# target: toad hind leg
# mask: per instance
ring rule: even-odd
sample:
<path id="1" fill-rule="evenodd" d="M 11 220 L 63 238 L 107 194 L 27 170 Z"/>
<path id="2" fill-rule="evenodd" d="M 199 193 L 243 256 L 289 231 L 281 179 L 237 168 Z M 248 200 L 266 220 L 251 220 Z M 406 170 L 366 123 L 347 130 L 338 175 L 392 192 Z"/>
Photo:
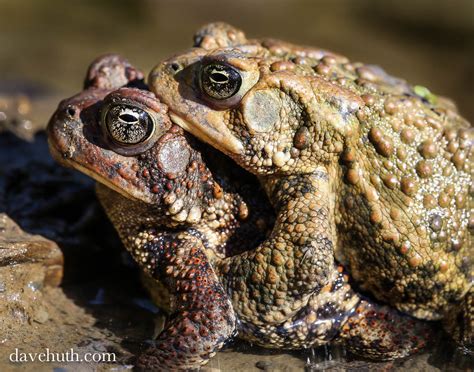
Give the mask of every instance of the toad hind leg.
<path id="1" fill-rule="evenodd" d="M 251 342 L 269 348 L 298 349 L 316 347 L 332 342 L 342 344 L 351 352 L 369 359 L 378 360 L 390 360 L 405 357 L 418 351 L 427 344 L 432 335 L 432 323 L 418 320 L 403 314 L 392 308 L 378 304 L 363 298 L 352 290 L 347 281 L 347 276 L 340 270 L 334 270 L 330 283 L 319 292 L 312 295 L 307 305 L 291 318 L 278 325 L 270 325 L 259 327 L 241 322 L 239 326 L 239 336 Z"/>
<path id="2" fill-rule="evenodd" d="M 302 308 L 291 318 L 279 324 L 274 325 L 256 326 L 250 323 L 240 322 L 238 328 L 240 337 L 249 341 L 267 348 L 288 349 L 300 349 L 320 346 L 332 341 L 339 332 L 341 327 L 353 313 L 360 301 L 359 296 L 352 291 L 345 276 L 334 267 L 330 277 L 330 282 L 319 291 L 313 294 L 306 305 Z"/>
<path id="3" fill-rule="evenodd" d="M 138 358 L 137 367 L 142 370 L 183 370 L 197 368 L 207 362 L 223 345 L 232 335 L 235 329 L 235 317 L 231 304 L 217 278 L 203 250 L 202 243 L 195 238 L 183 234 L 177 237 L 161 236 L 144 246 L 144 251 L 148 252 L 147 259 L 152 268 L 150 272 L 153 277 L 163 283 L 169 291 L 172 297 L 172 311 L 171 318 L 156 341 L 154 346 L 147 350 Z"/>
<path id="4" fill-rule="evenodd" d="M 310 296 L 328 283 L 330 273 L 334 265 L 333 244 L 334 228 L 331 215 L 329 178 L 326 171 L 322 169 L 312 174 L 291 176 L 285 179 L 278 178 L 265 178 L 263 183 L 277 213 L 275 225 L 269 238 L 255 249 L 226 259 L 218 263 L 218 269 L 230 296 L 235 310 L 240 320 L 260 326 L 271 324 L 278 324 L 291 317 L 300 309 L 305 306 Z"/>
<path id="5" fill-rule="evenodd" d="M 413 354 L 422 349 L 433 339 L 434 331 L 434 326 L 432 322 L 422 321 L 401 313 L 395 309 L 366 300 L 362 299 L 355 311 L 342 328 L 339 337 L 338 341 L 344 344 L 349 351 L 362 357 L 380 361 L 389 360 L 406 357 Z"/>

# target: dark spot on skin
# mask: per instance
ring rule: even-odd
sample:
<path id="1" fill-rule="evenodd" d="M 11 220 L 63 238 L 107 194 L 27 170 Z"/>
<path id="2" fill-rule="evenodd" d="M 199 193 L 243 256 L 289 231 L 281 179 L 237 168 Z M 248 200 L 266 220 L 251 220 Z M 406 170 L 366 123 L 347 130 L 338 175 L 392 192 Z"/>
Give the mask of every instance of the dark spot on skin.
<path id="1" fill-rule="evenodd" d="M 417 174 L 422 178 L 426 178 L 430 177 L 433 173 L 433 169 L 432 165 L 428 162 L 424 160 L 422 160 L 417 163 L 416 168 Z"/>
<path id="2" fill-rule="evenodd" d="M 413 130 L 406 128 L 407 129 L 403 129 L 401 133 L 401 138 L 402 142 L 407 143 L 405 144 L 410 144 L 414 141 L 415 137 L 415 132 L 414 134 Z"/>
<path id="3" fill-rule="evenodd" d="M 306 127 L 302 127 L 297 130 L 297 131 L 293 139 L 294 147 L 300 150 L 302 150 L 308 147 L 310 143 L 309 132 L 308 128 Z"/>
<path id="4" fill-rule="evenodd" d="M 430 228 L 434 231 L 436 232 L 441 230 L 443 223 L 442 217 L 437 214 L 433 214 L 430 220 Z"/>
<path id="5" fill-rule="evenodd" d="M 67 110 L 67 114 L 72 117 L 75 116 L 76 112 L 76 109 L 72 107 L 69 107 Z"/>
<path id="6" fill-rule="evenodd" d="M 461 249 L 463 245 L 463 240 L 455 239 L 453 239 L 451 243 L 451 246 L 452 250 L 457 251 Z"/>
<path id="7" fill-rule="evenodd" d="M 177 72 L 182 69 L 181 68 L 181 67 L 179 63 L 175 62 L 173 62 L 170 67 L 171 67 L 172 70 L 176 72 Z"/>
<path id="8" fill-rule="evenodd" d="M 393 288 L 395 284 L 394 280 L 393 280 L 389 278 L 382 278 L 379 283 L 378 287 L 380 288 L 382 292 L 390 292 Z"/>
<path id="9" fill-rule="evenodd" d="M 409 301 L 407 300 L 413 301 L 413 298 L 408 298 L 408 293 L 411 296 L 415 296 L 417 302 L 424 303 L 429 303 L 432 299 L 434 294 L 439 291 L 433 290 L 428 291 L 419 286 L 419 283 L 415 281 L 416 282 L 411 282 L 407 283 L 406 287 L 403 295 L 401 301 Z M 423 269 L 423 265 L 417 268 L 420 277 L 425 278 L 431 278 L 432 274 L 428 273 Z"/>
<path id="10" fill-rule="evenodd" d="M 369 132 L 368 137 L 370 141 L 373 145 L 378 153 L 385 157 L 390 157 L 393 153 L 393 146 L 389 139 L 385 136 L 380 129 L 373 127 Z"/>
<path id="11" fill-rule="evenodd" d="M 467 277 L 469 277 L 472 267 L 473 261 L 472 257 L 468 256 L 464 256 L 461 261 L 460 269 L 463 274 Z"/>
<path id="12" fill-rule="evenodd" d="M 431 140 L 427 140 L 420 145 L 419 150 L 420 154 L 426 159 L 431 159 L 435 158 L 438 152 L 438 149 L 436 144 Z"/>
<path id="13" fill-rule="evenodd" d="M 317 318 L 320 319 L 326 319 L 333 318 L 337 311 L 337 306 L 332 302 L 328 302 L 328 303 L 318 309 L 317 314 Z"/>

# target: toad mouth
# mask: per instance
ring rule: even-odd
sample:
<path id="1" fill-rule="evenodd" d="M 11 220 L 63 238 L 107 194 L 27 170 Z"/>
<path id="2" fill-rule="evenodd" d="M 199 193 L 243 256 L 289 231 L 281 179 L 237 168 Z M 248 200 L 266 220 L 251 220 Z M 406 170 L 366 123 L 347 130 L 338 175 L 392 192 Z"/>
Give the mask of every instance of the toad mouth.
<path id="1" fill-rule="evenodd" d="M 232 156 L 243 154 L 244 150 L 242 143 L 234 136 L 230 132 L 224 124 L 220 122 L 217 122 L 217 129 L 209 125 L 199 125 L 198 127 L 191 122 L 183 118 L 177 114 L 169 110 L 169 116 L 172 122 L 181 127 L 188 132 L 194 135 L 203 141 L 208 143 L 223 152 Z"/>
<path id="2" fill-rule="evenodd" d="M 128 199 L 139 202 L 143 202 L 144 201 L 132 194 L 125 191 L 121 188 L 117 186 L 112 182 L 98 173 L 81 164 L 77 162 L 71 158 L 64 156 L 64 152 L 60 151 L 53 142 L 48 139 L 49 151 L 54 160 L 63 166 L 74 169 L 90 177 L 99 183 L 105 186 L 123 196 Z"/>

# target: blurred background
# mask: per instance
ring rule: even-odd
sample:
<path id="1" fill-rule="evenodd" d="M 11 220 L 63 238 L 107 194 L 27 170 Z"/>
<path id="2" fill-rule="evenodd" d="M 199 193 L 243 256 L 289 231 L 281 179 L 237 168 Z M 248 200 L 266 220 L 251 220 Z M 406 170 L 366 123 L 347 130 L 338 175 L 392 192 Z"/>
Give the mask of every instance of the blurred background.
<path id="1" fill-rule="evenodd" d="M 414 84 L 424 85 L 437 94 L 449 96 L 455 100 L 464 116 L 472 122 L 474 118 L 474 0 L 406 0 L 388 1 L 366 0 L 174 0 L 29 0 L 0 0 L 0 95 L 23 93 L 35 97 L 42 96 L 67 97 L 79 91 L 88 64 L 98 55 L 110 52 L 121 53 L 137 66 L 148 72 L 158 61 L 191 45 L 193 32 L 200 26 L 210 21 L 227 21 L 243 29 L 251 37 L 267 36 L 330 49 L 343 54 L 354 60 L 381 65 L 389 73 L 403 78 Z"/>

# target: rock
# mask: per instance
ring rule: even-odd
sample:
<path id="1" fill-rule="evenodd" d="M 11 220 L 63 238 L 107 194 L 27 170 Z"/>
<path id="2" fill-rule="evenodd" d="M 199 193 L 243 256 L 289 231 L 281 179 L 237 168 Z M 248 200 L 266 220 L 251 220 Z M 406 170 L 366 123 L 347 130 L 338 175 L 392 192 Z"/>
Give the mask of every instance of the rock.
<path id="1" fill-rule="evenodd" d="M 5 291 L 11 291 L 7 284 L 12 281 L 16 285 L 20 285 L 22 280 L 25 286 L 35 292 L 45 286 L 57 286 L 60 284 L 63 272 L 63 256 L 61 251 L 55 243 L 38 235 L 32 235 L 25 232 L 13 221 L 5 213 L 0 213 L 0 282 L 4 283 Z M 8 277 L 7 272 L 10 268 L 14 268 L 14 277 Z M 25 269 L 20 268 L 21 264 Z"/>
<path id="2" fill-rule="evenodd" d="M 0 332 L 15 323 L 28 324 L 34 321 L 44 323 L 50 316 L 41 304 L 42 292 L 45 287 L 55 287 L 60 284 L 63 272 L 63 256 L 61 251 L 55 243 L 40 236 L 31 235 L 25 232 L 6 215 L 3 212 L 0 216 L 0 283 L 2 283 L 2 291 L 0 291 Z"/>
<path id="3" fill-rule="evenodd" d="M 268 370 L 272 367 L 272 363 L 268 361 L 257 361 L 255 365 L 256 367 L 262 370 Z"/>

